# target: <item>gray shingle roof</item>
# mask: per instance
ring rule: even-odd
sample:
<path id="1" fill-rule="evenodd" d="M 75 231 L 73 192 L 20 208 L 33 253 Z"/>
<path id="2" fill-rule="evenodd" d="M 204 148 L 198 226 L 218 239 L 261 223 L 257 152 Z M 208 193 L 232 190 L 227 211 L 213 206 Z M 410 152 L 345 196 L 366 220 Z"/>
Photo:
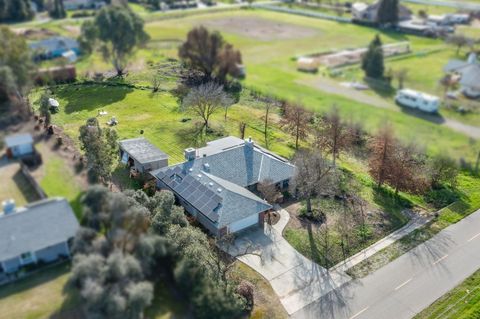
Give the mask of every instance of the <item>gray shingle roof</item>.
<path id="1" fill-rule="evenodd" d="M 50 38 L 35 42 L 34 42 L 29 45 L 32 50 L 43 50 L 49 52 L 62 49 L 66 50 L 77 49 L 79 48 L 79 44 L 75 39 L 61 36 L 56 36 Z"/>
<path id="2" fill-rule="evenodd" d="M 294 173 L 294 166 L 284 159 L 268 152 L 261 148 L 234 137 L 229 137 L 220 140 L 208 143 L 206 147 L 199 149 L 197 154 L 206 154 L 193 160 L 151 172 L 153 176 L 163 181 L 176 193 L 182 197 L 213 222 L 220 228 L 233 222 L 272 208 L 269 204 L 245 188 L 246 187 L 268 179 L 275 183 L 290 179 Z M 208 200 L 202 199 L 203 193 L 212 194 L 221 199 L 219 208 L 215 205 L 208 205 Z M 179 177 L 174 182 L 176 173 Z"/>
<path id="3" fill-rule="evenodd" d="M 444 68 L 444 72 L 455 72 L 461 75 L 460 84 L 464 86 L 467 86 L 475 88 L 480 88 L 480 65 L 476 63 L 468 63 L 467 61 L 455 60 L 450 60 Z"/>
<path id="4" fill-rule="evenodd" d="M 144 138 L 133 138 L 119 141 L 120 148 L 128 153 L 132 157 L 140 163 L 143 164 L 160 160 L 167 159 L 168 155 L 163 152 L 154 145 Z"/>
<path id="5" fill-rule="evenodd" d="M 5 137 L 5 142 L 6 146 L 10 148 L 15 146 L 27 144 L 31 144 L 33 143 L 33 139 L 31 135 L 29 134 L 16 134 L 14 135 L 10 135 Z"/>
<path id="6" fill-rule="evenodd" d="M 36 251 L 66 241 L 70 238 L 74 237 L 79 227 L 78 222 L 69 204 L 65 199 L 59 198 L 52 198 L 33 203 L 21 208 L 17 208 L 16 212 L 6 215 L 0 216 L 0 260 L 4 260 L 16 257 L 23 253 Z"/>

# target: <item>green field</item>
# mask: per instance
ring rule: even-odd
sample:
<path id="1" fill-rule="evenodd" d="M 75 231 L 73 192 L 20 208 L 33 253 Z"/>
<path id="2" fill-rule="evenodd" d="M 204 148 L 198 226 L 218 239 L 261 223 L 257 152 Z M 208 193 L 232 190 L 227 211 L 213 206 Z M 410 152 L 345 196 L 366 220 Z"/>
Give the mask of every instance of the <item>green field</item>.
<path id="1" fill-rule="evenodd" d="M 477 271 L 458 286 L 436 301 L 434 303 L 414 317 L 414 319 L 434 319 L 438 318 L 447 319 L 467 319 L 480 317 L 480 271 Z"/>

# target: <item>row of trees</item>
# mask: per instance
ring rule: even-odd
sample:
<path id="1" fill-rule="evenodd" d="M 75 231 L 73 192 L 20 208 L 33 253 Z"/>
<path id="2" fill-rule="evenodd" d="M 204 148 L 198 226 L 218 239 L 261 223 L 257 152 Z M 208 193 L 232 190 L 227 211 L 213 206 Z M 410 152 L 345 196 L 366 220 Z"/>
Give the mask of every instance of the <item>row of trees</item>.
<path id="1" fill-rule="evenodd" d="M 159 192 L 150 198 L 141 191 L 128 191 L 124 193 L 111 193 L 105 188 L 97 186 L 92 188 L 84 195 L 82 202 L 85 208 L 84 215 L 84 225 L 77 234 L 72 249 L 74 254 L 72 274 L 67 284 L 79 291 L 88 317 L 95 318 L 143 318 L 144 311 L 152 302 L 156 289 L 167 289 L 169 294 L 178 302 L 184 305 L 183 311 L 186 318 L 239 318 L 245 309 L 247 303 L 251 303 L 253 297 L 251 284 L 243 283 L 238 286 L 229 280 L 228 274 L 229 265 L 225 264 L 215 248 L 210 245 L 206 235 L 196 228 L 189 226 L 182 209 L 174 205 L 175 199 L 171 192 Z"/>
<path id="2" fill-rule="evenodd" d="M 0 23 L 7 22 L 18 22 L 31 20 L 34 16 L 34 13 L 31 7 L 30 0 L 0 0 Z"/>
<path id="3" fill-rule="evenodd" d="M 327 185 L 334 190 L 331 183 L 327 183 L 328 175 L 336 169 L 336 161 L 342 152 L 347 152 L 359 147 L 368 157 L 369 172 L 379 187 L 386 184 L 392 187 L 396 192 L 403 191 L 414 193 L 422 193 L 431 188 L 437 188 L 443 185 L 455 186 L 455 181 L 457 170 L 455 162 L 447 157 L 441 156 L 429 158 L 412 144 L 403 145 L 394 135 L 393 129 L 387 125 L 381 128 L 374 136 L 368 136 L 358 123 L 344 121 L 340 116 L 338 108 L 333 107 L 331 111 L 321 116 L 315 116 L 310 112 L 298 105 L 285 104 L 283 122 L 287 131 L 293 135 L 296 141 L 307 138 L 311 141 L 312 153 L 299 152 L 299 157 L 297 158 L 298 178 L 294 189 L 303 193 L 302 198 L 311 198 L 320 191 L 328 193 L 325 188 L 320 190 L 320 185 Z M 328 161 L 324 158 L 325 154 L 331 156 Z M 310 210 L 310 205 L 307 201 L 308 210 Z M 295 146 L 298 150 L 298 141 Z"/>

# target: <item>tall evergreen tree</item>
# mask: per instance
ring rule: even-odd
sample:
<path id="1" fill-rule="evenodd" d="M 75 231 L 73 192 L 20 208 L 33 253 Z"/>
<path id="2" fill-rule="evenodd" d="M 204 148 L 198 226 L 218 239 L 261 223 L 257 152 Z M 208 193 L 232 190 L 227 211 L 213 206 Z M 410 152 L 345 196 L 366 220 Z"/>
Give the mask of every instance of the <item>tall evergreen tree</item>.
<path id="1" fill-rule="evenodd" d="M 64 8 L 63 0 L 53 0 L 53 4 L 51 9 L 49 13 L 50 17 L 51 17 L 54 19 L 62 19 L 66 17 L 67 16 L 66 12 Z"/>
<path id="2" fill-rule="evenodd" d="M 383 78 L 385 69 L 384 64 L 384 60 L 382 44 L 381 40 L 378 33 L 370 44 L 367 51 L 364 55 L 362 59 L 362 68 L 364 71 L 366 76 L 372 78 L 379 79 Z"/>
<path id="3" fill-rule="evenodd" d="M 380 0 L 379 7 L 377 13 L 377 20 L 376 22 L 380 24 L 397 24 L 399 20 L 399 1 L 397 0 Z"/>

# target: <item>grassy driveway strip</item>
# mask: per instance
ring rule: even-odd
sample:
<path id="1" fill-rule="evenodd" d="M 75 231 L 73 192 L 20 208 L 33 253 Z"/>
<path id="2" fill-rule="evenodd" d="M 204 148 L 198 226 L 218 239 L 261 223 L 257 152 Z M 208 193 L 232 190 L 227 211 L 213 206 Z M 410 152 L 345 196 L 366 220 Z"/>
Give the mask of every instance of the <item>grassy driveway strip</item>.
<path id="1" fill-rule="evenodd" d="M 429 239 L 448 226 L 457 222 L 480 208 L 480 181 L 473 176 L 462 173 L 458 179 L 458 188 L 464 195 L 462 198 L 443 209 L 439 211 L 439 217 L 429 223 L 425 226 L 414 231 L 408 235 L 353 267 L 348 270 L 347 274 L 355 278 L 362 278 L 379 269 L 410 250 Z"/>

